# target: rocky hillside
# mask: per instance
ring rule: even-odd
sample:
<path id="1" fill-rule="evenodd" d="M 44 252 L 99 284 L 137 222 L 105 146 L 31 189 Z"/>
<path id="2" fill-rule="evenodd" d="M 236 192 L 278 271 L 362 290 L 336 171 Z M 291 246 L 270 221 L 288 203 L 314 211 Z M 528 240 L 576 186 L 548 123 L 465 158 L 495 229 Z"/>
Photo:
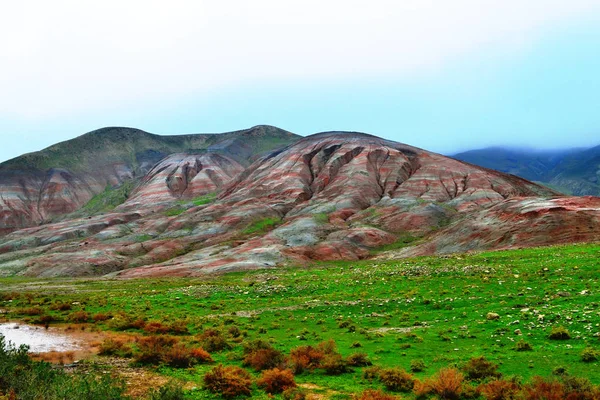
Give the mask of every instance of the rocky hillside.
<path id="1" fill-rule="evenodd" d="M 259 159 L 238 173 L 244 165 L 232 158 L 191 155 L 173 155 L 151 168 L 126 202 L 109 213 L 18 230 L 0 240 L 0 275 L 62 276 L 115 275 L 126 277 L 176 275 L 189 276 L 212 272 L 274 267 L 291 263 L 300 264 L 321 260 L 355 260 L 371 257 L 395 257 L 399 255 L 433 254 L 568 242 L 600 240 L 600 198 L 566 198 L 550 189 L 514 176 L 479 167 L 413 147 L 360 133 L 332 132 L 309 136 Z M 219 192 L 216 196 L 203 195 L 207 190 Z"/>
<path id="2" fill-rule="evenodd" d="M 589 195 L 600 196 L 600 146 L 588 149 L 573 149 L 562 151 L 538 151 L 509 149 L 497 147 L 470 151 L 453 155 L 454 158 L 481 166 L 516 175 L 532 181 L 540 182 L 564 193 L 582 196 Z"/>
<path id="3" fill-rule="evenodd" d="M 125 200 L 133 188 L 133 183 L 146 176 L 156 164 L 167 156 L 177 153 L 197 155 L 195 160 L 182 161 L 185 156 L 175 156 L 163 161 L 160 168 L 162 173 L 173 173 L 169 188 L 170 193 L 176 197 L 193 196 L 202 191 L 201 186 L 205 183 L 206 190 L 213 191 L 224 184 L 259 156 L 277 148 L 296 141 L 299 136 L 271 126 L 258 126 L 247 130 L 218 134 L 202 134 L 171 136 L 161 136 L 130 128 L 105 128 L 85 134 L 75 139 L 60 143 L 38 152 L 27 154 L 0 164 L 0 235 L 17 229 L 42 224 L 79 209 L 93 199 L 90 211 L 104 211 Z M 182 177 L 180 168 L 184 168 L 186 180 L 203 169 L 202 176 L 213 174 L 202 185 L 197 178 L 194 190 L 184 190 L 180 186 L 188 183 L 176 181 Z M 184 166 L 191 161 L 189 170 Z"/>

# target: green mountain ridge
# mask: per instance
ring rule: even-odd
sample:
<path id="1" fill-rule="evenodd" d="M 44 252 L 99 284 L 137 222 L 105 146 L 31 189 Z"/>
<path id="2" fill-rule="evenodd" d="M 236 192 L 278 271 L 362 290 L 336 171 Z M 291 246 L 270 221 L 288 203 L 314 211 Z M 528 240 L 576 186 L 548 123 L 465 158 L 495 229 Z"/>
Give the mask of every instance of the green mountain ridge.
<path id="1" fill-rule="evenodd" d="M 140 180 L 160 161 L 173 154 L 206 155 L 205 163 L 216 159 L 217 155 L 226 157 L 227 162 L 246 167 L 262 156 L 296 141 L 301 137 L 290 132 L 269 125 L 260 125 L 247 129 L 219 134 L 156 135 L 135 128 L 117 127 L 102 128 L 82 135 L 73 139 L 58 143 L 40 151 L 29 153 L 0 164 L 0 234 L 50 221 L 79 209 L 94 197 L 109 189 Z M 182 165 L 184 185 L 193 175 L 186 175 L 189 168 L 204 168 L 197 160 L 195 165 Z"/>

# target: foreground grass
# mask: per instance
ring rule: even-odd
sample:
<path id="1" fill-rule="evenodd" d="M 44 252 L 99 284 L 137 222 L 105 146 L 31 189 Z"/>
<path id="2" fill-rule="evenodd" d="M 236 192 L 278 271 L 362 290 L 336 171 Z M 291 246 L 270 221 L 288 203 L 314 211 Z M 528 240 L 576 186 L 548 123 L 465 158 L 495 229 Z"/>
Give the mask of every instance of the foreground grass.
<path id="1" fill-rule="evenodd" d="M 177 330 L 182 340 L 192 342 L 205 330 L 211 328 L 223 332 L 232 348 L 211 353 L 215 363 L 241 366 L 242 341 L 265 339 L 285 354 L 295 347 L 315 344 L 328 339 L 334 339 L 343 357 L 359 351 L 367 354 L 375 366 L 409 368 L 414 360 L 421 360 L 426 367 L 414 376 L 423 379 L 448 366 L 462 366 L 472 357 L 483 356 L 497 365 L 504 376 L 518 376 L 528 382 L 535 374 L 548 377 L 562 369 L 574 376 L 589 378 L 594 384 L 600 384 L 597 360 L 582 361 L 583 351 L 599 351 L 600 297 L 598 290 L 600 244 L 588 244 L 505 251 L 442 257 L 427 257 L 403 260 L 326 263 L 308 268 L 286 268 L 195 278 L 139 280 L 30 280 L 18 278 L 0 280 L 0 307 L 9 319 L 52 324 L 74 321 L 79 311 L 78 321 L 93 324 L 93 329 L 112 331 L 124 330 L 149 336 L 143 325 L 155 321 L 167 326 L 185 327 Z M 364 380 L 362 367 L 333 377 L 320 370 L 296 376 L 296 382 L 328 397 L 342 399 L 368 388 L 383 388 L 379 382 Z M 158 366 L 159 373 L 188 382 L 187 397 L 193 399 L 214 398 L 212 394 L 202 389 L 202 376 L 216 364 L 203 364 L 184 369 Z M 571 339 L 555 340 L 549 338 L 552 328 L 565 327 Z M 254 387 L 253 397 L 267 397 Z M 59 304 L 69 304 L 69 309 L 60 310 Z M 95 319 L 96 315 L 109 316 L 107 320 Z"/>

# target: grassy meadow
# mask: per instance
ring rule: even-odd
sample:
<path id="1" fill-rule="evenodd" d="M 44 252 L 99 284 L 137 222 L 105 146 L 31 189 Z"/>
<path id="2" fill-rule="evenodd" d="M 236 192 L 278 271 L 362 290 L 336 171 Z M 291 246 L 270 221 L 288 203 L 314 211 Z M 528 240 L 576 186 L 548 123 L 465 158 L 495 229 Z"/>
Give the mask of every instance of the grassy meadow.
<path id="1" fill-rule="evenodd" d="M 190 278 L 140 280 L 0 278 L 0 309 L 5 319 L 49 326 L 72 326 L 89 331 L 106 332 L 106 340 L 100 344 L 100 353 L 83 362 L 87 365 L 101 364 L 106 357 L 126 358 L 127 363 L 175 382 L 156 398 L 220 399 L 220 391 L 210 391 L 205 375 L 235 375 L 235 380 L 247 382 L 252 398 L 320 399 L 387 398 L 383 393 L 409 398 L 494 398 L 484 386 L 499 379 L 523 398 L 536 398 L 526 393 L 543 390 L 534 385 L 560 385 L 565 393 L 588 393 L 575 398 L 600 398 L 590 385 L 600 385 L 600 244 L 586 244 L 408 259 L 324 263 L 305 268 L 291 267 Z M 267 379 L 260 370 L 275 367 L 292 370 L 298 390 L 270 395 Z M 435 380 L 461 380 L 455 394 L 435 390 Z M 230 368 L 226 372 L 217 369 L 220 364 Z"/>

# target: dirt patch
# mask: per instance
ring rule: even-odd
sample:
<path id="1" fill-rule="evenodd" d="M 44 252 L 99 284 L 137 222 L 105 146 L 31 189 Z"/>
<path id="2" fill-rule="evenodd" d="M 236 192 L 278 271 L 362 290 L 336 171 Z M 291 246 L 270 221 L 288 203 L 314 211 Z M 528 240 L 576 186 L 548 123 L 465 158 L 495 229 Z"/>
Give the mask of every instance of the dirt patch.
<path id="1" fill-rule="evenodd" d="M 319 386 L 315 384 L 307 383 L 298 384 L 299 387 L 306 390 L 311 392 L 307 394 L 306 400 L 325 400 L 330 398 L 334 395 L 339 394 L 340 392 Z"/>

